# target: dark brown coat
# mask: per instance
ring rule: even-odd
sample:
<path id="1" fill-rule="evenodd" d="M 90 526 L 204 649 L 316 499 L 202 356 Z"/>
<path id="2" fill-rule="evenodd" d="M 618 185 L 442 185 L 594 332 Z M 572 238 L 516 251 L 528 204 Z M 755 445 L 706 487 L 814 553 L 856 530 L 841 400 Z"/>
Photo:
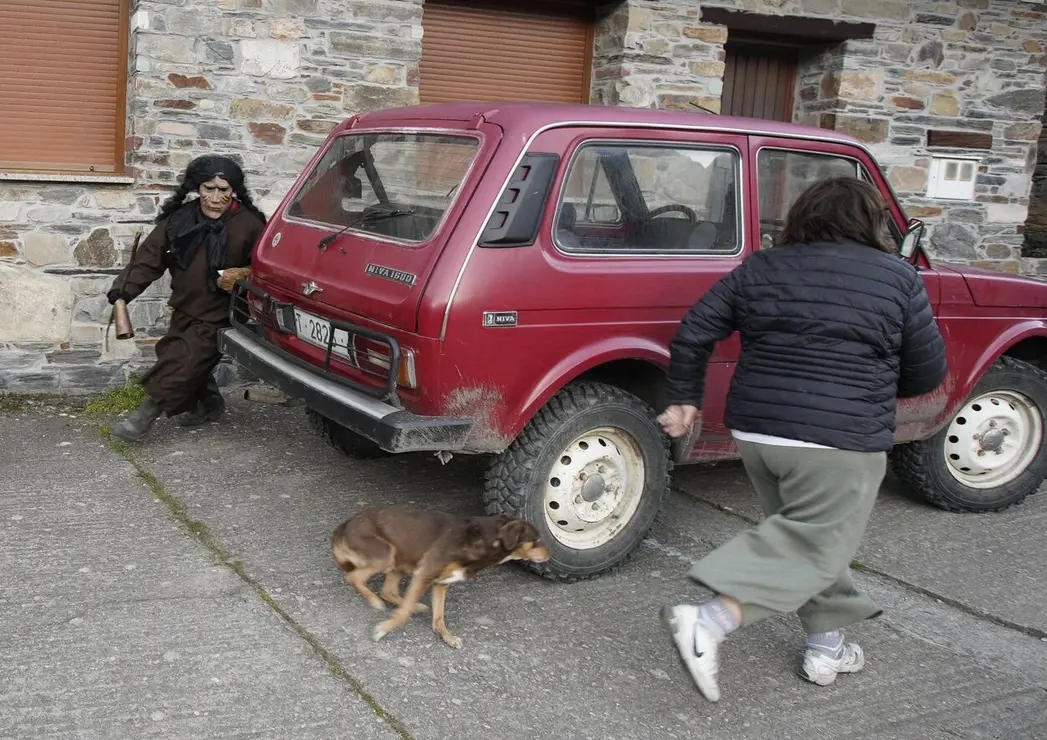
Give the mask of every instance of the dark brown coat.
<path id="1" fill-rule="evenodd" d="M 142 384 L 150 398 L 169 416 L 193 411 L 206 398 L 208 379 L 221 358 L 217 343 L 217 331 L 228 322 L 230 294 L 222 289 L 210 290 L 206 250 L 200 247 L 186 270 L 171 266 L 171 295 L 168 303 L 174 310 L 167 333 L 156 345 L 157 361 L 142 378 Z M 136 298 L 169 269 L 164 257 L 169 244 L 166 234 L 167 218 L 160 221 L 139 247 L 134 259 L 115 280 L 112 288 L 121 292 L 128 301 Z M 229 209 L 222 218 L 226 221 L 227 243 L 222 269 L 249 265 L 253 247 L 264 228 L 262 220 L 248 209 L 240 206 Z"/>
<path id="2" fill-rule="evenodd" d="M 171 269 L 171 294 L 168 304 L 175 310 L 197 320 L 215 324 L 224 324 L 229 310 L 230 296 L 226 291 L 212 291 L 208 290 L 207 259 L 205 250 L 200 248 L 186 270 Z M 163 219 L 140 244 L 133 263 L 129 263 L 114 282 L 114 288 L 123 285 L 123 293 L 129 300 L 137 297 L 154 282 L 162 277 L 168 267 L 163 258 L 169 244 L 166 235 L 167 219 Z M 253 247 L 264 229 L 264 225 L 257 215 L 240 205 L 229 210 L 222 218 L 225 222 L 228 236 L 224 263 L 222 269 L 249 265 Z"/>

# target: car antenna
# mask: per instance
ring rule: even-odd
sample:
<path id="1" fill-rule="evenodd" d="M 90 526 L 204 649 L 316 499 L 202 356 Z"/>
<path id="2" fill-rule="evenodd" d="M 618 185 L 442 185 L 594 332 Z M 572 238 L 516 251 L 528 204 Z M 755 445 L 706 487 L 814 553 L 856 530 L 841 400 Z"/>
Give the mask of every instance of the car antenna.
<path id="1" fill-rule="evenodd" d="M 718 115 L 717 111 L 713 111 L 697 104 L 698 103 L 690 102 L 688 104 L 700 110 L 705 113 L 713 115 Z"/>

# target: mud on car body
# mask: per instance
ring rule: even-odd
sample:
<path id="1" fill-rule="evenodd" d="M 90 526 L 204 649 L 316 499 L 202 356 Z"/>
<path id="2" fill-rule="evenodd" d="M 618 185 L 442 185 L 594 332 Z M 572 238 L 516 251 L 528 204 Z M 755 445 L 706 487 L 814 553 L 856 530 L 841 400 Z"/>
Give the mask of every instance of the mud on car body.
<path id="1" fill-rule="evenodd" d="M 656 424 L 670 340 L 682 315 L 715 282 L 755 250 L 771 248 L 792 200 L 817 178 L 842 174 L 865 178 L 877 187 L 890 205 L 892 237 L 923 277 L 948 349 L 950 375 L 938 392 L 900 403 L 893 465 L 899 477 L 928 501 L 943 508 L 975 512 L 1004 509 L 1036 491 L 1047 472 L 1044 438 L 1047 378 L 1047 283 L 930 260 L 920 246 L 923 224 L 907 218 L 871 153 L 858 141 L 827 130 L 747 119 L 600 106 L 449 104 L 386 110 L 352 117 L 334 130 L 290 190 L 255 249 L 252 282 L 239 284 L 221 348 L 254 373 L 304 402 L 320 435 L 356 458 L 414 451 L 492 455 L 483 493 L 488 511 L 526 518 L 535 525 L 554 556 L 534 569 L 551 578 L 575 579 L 608 571 L 628 557 L 645 537 L 667 493 L 672 465 L 736 458 L 737 452 L 722 419 L 728 386 L 740 350 L 736 336 L 718 345 L 710 364 L 701 436 L 672 448 Z"/>

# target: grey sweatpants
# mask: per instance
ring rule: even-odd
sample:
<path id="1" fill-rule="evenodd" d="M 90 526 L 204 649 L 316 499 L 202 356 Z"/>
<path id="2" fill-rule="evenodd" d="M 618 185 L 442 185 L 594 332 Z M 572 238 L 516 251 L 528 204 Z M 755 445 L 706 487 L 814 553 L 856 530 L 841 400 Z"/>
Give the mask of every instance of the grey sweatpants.
<path id="1" fill-rule="evenodd" d="M 757 526 L 742 533 L 708 554 L 691 569 L 688 576 L 715 592 L 731 597 L 741 604 L 743 626 L 777 613 L 797 612 L 807 633 L 832 631 L 881 614 L 882 610 L 867 596 L 855 589 L 848 570 L 865 530 L 886 470 L 886 454 L 769 445 L 737 440 L 738 449 L 767 517 Z"/>

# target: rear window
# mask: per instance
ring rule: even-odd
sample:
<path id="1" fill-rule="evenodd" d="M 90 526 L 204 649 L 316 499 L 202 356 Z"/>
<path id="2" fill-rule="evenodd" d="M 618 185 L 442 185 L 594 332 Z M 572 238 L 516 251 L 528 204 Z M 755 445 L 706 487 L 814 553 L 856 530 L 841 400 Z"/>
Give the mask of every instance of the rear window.
<path id="1" fill-rule="evenodd" d="M 420 242 L 430 238 L 453 201 L 476 155 L 478 140 L 472 137 L 421 133 L 360 133 L 341 136 L 334 141 L 308 176 L 287 210 L 288 216 L 407 242 Z"/>

